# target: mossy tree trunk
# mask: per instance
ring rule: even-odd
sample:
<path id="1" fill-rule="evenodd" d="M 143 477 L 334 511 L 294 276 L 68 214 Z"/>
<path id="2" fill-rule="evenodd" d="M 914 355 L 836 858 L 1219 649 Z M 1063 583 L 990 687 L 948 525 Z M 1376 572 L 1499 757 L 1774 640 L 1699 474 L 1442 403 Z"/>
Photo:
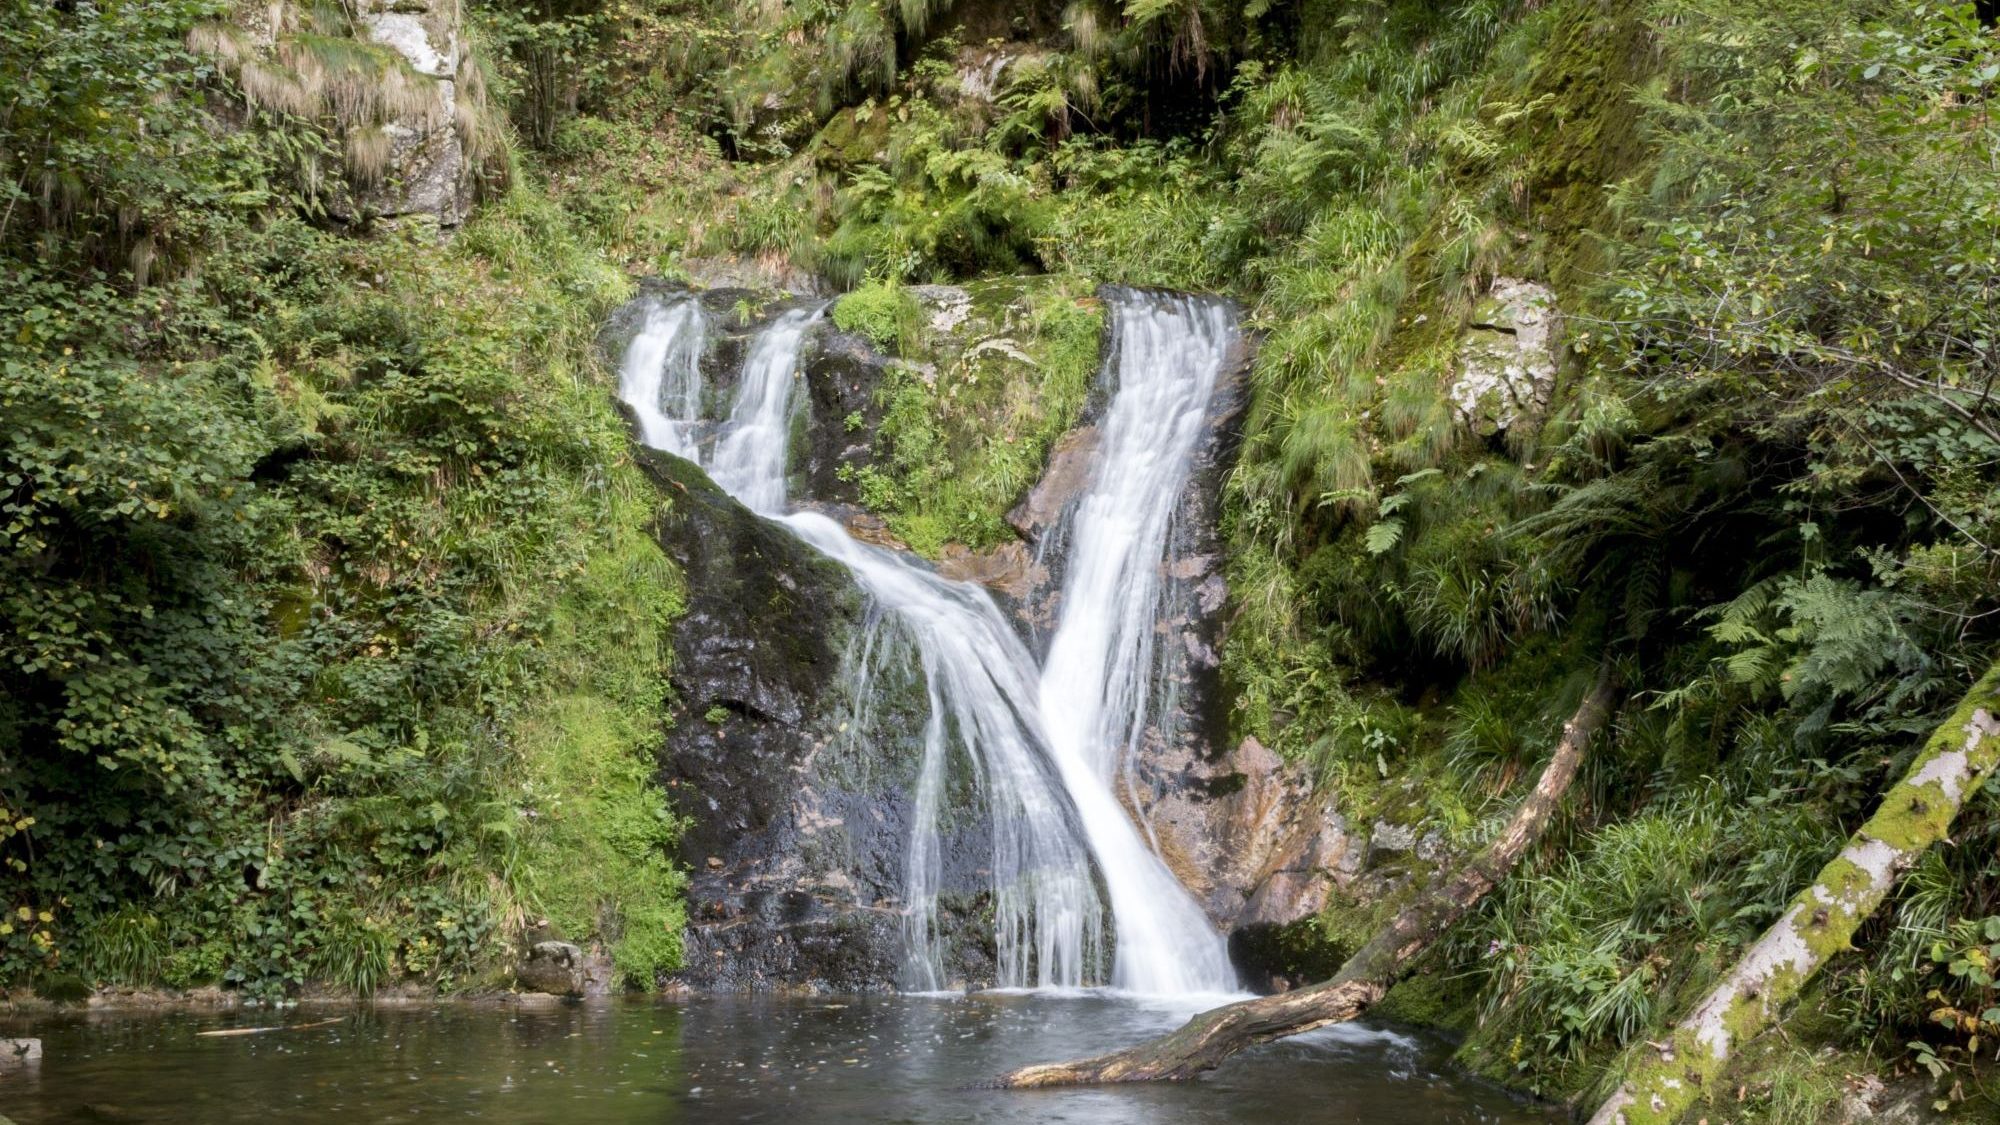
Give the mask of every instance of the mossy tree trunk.
<path id="1" fill-rule="evenodd" d="M 1194 1078 L 1247 1047 L 1356 1018 L 1373 1005 L 1417 958 L 1497 885 L 1541 836 L 1579 768 L 1591 739 L 1608 721 L 1620 686 L 1608 660 L 1565 728 L 1550 762 L 1508 823 L 1479 856 L 1462 866 L 1439 888 L 1406 907 L 1343 965 L 1334 978 L 1293 992 L 1243 1001 L 1202 1013 L 1171 1034 L 1114 1053 L 1071 1062 L 1028 1066 L 1000 1078 L 1000 1086 L 1022 1088 Z"/>
<path id="2" fill-rule="evenodd" d="M 1902 779 L 1885 794 L 1876 812 L 1739 960 L 1724 980 L 1697 1005 L 1665 1042 L 1643 1044 L 1630 1056 L 1622 1085 L 1591 1119 L 1590 1125 L 1649 1125 L 1675 1122 L 1716 1081 L 1735 1047 L 1767 1028 L 1830 956 L 1849 948 L 1852 935 L 1882 903 L 1896 878 L 1949 830 L 1965 799 L 1978 791 L 2000 759 L 2000 666 L 1996 663 L 1971 690 L 1949 720 L 1938 728 Z"/>

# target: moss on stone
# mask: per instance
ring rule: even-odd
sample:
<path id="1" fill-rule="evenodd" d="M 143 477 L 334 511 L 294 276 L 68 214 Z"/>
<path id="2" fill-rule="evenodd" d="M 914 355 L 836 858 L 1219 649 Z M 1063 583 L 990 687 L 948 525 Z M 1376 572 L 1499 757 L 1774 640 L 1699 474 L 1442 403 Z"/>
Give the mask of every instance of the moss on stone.
<path id="1" fill-rule="evenodd" d="M 889 141 L 890 114 L 872 103 L 841 111 L 830 118 L 811 142 L 810 153 L 817 164 L 831 170 L 846 171 L 877 160 L 885 155 Z"/>
<path id="2" fill-rule="evenodd" d="M 880 340 L 892 338 L 902 362 L 876 392 L 884 410 L 874 465 L 862 471 L 860 492 L 863 503 L 886 517 L 892 532 L 921 554 L 936 558 L 950 542 L 982 549 L 1013 537 L 1005 516 L 1039 477 L 1051 446 L 1081 415 L 1101 353 L 1102 309 L 1083 281 L 1070 277 L 998 278 L 957 288 L 900 289 L 887 286 L 869 287 L 845 298 L 834 309 L 836 326 Z"/>
<path id="3" fill-rule="evenodd" d="M 1371 1017 L 1418 1026 L 1463 1033 L 1471 1030 L 1476 1021 L 1478 1010 L 1477 986 L 1472 977 L 1441 972 L 1410 976 L 1395 986 L 1370 1010 Z"/>

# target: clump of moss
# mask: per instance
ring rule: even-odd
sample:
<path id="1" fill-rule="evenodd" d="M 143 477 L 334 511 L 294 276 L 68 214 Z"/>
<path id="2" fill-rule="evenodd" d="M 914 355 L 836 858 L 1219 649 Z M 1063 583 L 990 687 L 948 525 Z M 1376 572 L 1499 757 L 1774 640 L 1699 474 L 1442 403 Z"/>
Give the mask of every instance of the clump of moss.
<path id="1" fill-rule="evenodd" d="M 872 282 L 841 297 L 832 307 L 831 316 L 836 327 L 842 331 L 862 335 L 878 347 L 901 355 L 914 350 L 920 340 L 923 326 L 923 309 L 903 287 L 887 282 Z"/>

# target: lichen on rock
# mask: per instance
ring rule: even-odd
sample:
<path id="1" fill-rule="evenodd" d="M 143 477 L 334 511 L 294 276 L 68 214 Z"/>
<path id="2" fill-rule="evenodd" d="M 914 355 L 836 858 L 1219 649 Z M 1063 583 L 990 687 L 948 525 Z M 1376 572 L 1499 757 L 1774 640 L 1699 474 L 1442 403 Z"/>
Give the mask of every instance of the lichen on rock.
<path id="1" fill-rule="evenodd" d="M 1504 277 L 1496 279 L 1476 307 L 1458 349 L 1454 380 L 1447 394 L 1462 421 L 1477 434 L 1488 435 L 1538 421 L 1549 405 L 1556 374 L 1554 340 L 1559 321 L 1553 290 L 1539 283 Z"/>

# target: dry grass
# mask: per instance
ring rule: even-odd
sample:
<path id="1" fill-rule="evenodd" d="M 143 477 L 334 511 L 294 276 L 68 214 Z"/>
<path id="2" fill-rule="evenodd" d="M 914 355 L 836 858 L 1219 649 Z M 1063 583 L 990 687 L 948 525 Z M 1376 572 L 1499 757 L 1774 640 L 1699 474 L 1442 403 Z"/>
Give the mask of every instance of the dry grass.
<path id="1" fill-rule="evenodd" d="M 468 58 L 457 67 L 458 95 L 449 105 L 440 81 L 417 71 L 394 49 L 356 38 L 351 17 L 341 8 L 324 5 L 304 10 L 280 1 L 269 6 L 269 20 L 275 42 L 261 50 L 253 33 L 230 23 L 205 23 L 192 28 L 185 39 L 190 49 L 215 60 L 235 81 L 251 108 L 321 123 L 340 140 L 349 181 L 360 191 L 380 186 L 390 169 L 393 147 L 386 127 L 392 124 L 423 133 L 449 125 L 455 129 L 483 183 L 507 183 L 507 138 L 504 124 L 489 100 L 484 73 Z M 321 170 L 308 166 L 304 173 L 314 189 Z"/>

